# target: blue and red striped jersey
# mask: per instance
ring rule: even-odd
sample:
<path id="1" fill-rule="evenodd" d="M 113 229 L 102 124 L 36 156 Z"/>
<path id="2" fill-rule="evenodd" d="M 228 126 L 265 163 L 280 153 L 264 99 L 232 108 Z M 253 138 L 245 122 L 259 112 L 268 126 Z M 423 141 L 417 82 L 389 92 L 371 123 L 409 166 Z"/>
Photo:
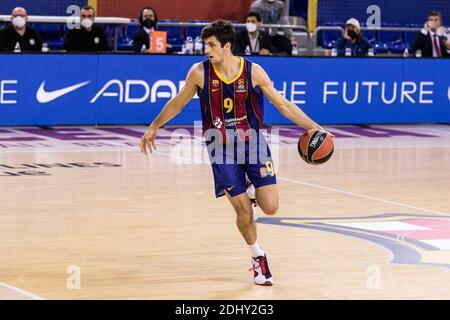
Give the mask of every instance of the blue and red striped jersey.
<path id="1" fill-rule="evenodd" d="M 252 80 L 252 62 L 241 57 L 241 62 L 240 69 L 235 78 L 229 81 L 223 77 L 220 73 L 208 60 L 203 62 L 204 70 L 204 83 L 203 90 L 199 90 L 198 94 L 200 98 L 202 119 L 203 123 L 203 131 L 214 128 L 219 130 L 224 134 L 226 129 L 239 129 L 245 132 L 250 129 L 257 131 L 263 126 L 263 93 L 259 87 L 253 87 Z"/>

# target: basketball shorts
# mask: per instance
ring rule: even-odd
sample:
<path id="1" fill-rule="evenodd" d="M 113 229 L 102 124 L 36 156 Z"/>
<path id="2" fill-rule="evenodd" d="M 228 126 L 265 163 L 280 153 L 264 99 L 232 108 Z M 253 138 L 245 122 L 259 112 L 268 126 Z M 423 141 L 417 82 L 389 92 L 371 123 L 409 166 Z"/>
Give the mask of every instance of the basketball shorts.
<path id="1" fill-rule="evenodd" d="M 216 197 L 220 197 L 225 195 L 225 190 L 233 197 L 246 192 L 246 174 L 255 188 L 267 185 L 276 184 L 276 175 L 270 149 L 263 135 L 261 134 L 249 141 L 228 143 L 228 144 L 217 145 L 207 142 L 208 153 L 211 163 L 214 178 L 215 192 Z"/>

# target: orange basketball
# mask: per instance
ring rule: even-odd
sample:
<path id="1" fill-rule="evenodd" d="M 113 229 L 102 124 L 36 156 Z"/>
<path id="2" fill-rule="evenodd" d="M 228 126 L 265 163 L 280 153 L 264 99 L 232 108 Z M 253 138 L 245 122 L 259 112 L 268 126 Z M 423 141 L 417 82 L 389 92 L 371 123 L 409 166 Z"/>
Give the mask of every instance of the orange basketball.
<path id="1" fill-rule="evenodd" d="M 320 130 L 316 129 L 314 130 L 310 130 L 301 136 L 298 142 L 298 151 L 300 155 L 303 160 L 310 164 L 320 164 L 324 163 L 329 160 L 333 153 L 334 147 L 333 137 L 330 133 Z"/>

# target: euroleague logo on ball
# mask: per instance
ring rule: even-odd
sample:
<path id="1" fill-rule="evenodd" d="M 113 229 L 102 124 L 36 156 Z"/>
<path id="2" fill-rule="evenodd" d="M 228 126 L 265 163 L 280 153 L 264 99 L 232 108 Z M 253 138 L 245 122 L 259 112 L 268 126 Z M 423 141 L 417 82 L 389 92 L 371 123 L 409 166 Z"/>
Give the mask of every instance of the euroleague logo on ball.
<path id="1" fill-rule="evenodd" d="M 317 135 L 316 135 L 309 145 L 310 147 L 315 148 L 319 140 L 322 142 L 323 142 L 324 138 L 324 134 L 322 133 Z"/>

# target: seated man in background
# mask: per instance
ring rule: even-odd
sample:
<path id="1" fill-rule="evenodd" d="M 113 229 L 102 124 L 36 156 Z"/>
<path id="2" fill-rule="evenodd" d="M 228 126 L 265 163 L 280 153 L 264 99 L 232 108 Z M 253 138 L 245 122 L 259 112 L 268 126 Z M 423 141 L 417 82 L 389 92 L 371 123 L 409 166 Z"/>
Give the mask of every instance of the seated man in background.
<path id="1" fill-rule="evenodd" d="M 336 46 L 338 52 L 338 56 L 346 56 L 346 51 L 349 47 L 351 51 L 351 56 L 363 57 L 366 56 L 369 50 L 372 46 L 367 39 L 363 37 L 361 30 L 359 21 L 354 18 L 350 18 L 346 23 L 345 33 L 342 38 L 338 41 Z"/>
<path id="2" fill-rule="evenodd" d="M 134 34 L 133 39 L 133 49 L 135 53 L 140 53 L 145 45 L 145 50 L 149 49 L 150 43 L 150 36 L 153 31 L 157 30 L 158 19 L 157 12 L 152 7 L 146 6 L 141 11 L 139 17 L 139 21 L 141 28 Z M 167 53 L 172 53 L 173 49 L 169 43 L 167 45 Z"/>
<path id="3" fill-rule="evenodd" d="M 81 26 L 68 31 L 65 36 L 64 43 L 64 47 L 67 52 L 91 52 L 110 51 L 110 48 L 104 32 L 102 28 L 94 24 L 95 16 L 95 11 L 92 6 L 86 5 L 81 10 L 81 18 L 80 22 Z"/>
<path id="4" fill-rule="evenodd" d="M 276 0 L 257 0 L 250 6 L 250 11 L 254 11 L 259 12 L 262 18 L 262 22 L 265 24 L 280 24 L 287 25 L 289 24 L 288 13 L 288 9 L 282 1 Z M 276 28 L 269 28 L 270 39 L 273 47 L 276 53 L 282 53 L 290 55 L 294 46 L 298 45 L 291 29 L 284 29 L 285 36 L 279 35 L 278 36 Z"/>
<path id="5" fill-rule="evenodd" d="M 438 11 L 431 11 L 428 15 L 428 19 L 423 28 L 420 32 L 418 32 L 415 40 L 412 45 L 413 51 L 421 50 L 423 57 L 446 57 L 450 56 L 447 50 L 450 49 L 450 43 L 445 36 L 442 31 L 446 29 L 442 27 L 442 14 Z"/>
<path id="6" fill-rule="evenodd" d="M 247 48 L 250 50 L 251 54 L 268 55 L 274 52 L 270 39 L 270 37 L 268 33 L 260 29 L 262 19 L 260 14 L 257 12 L 252 12 L 252 11 L 247 14 L 246 19 L 246 29 L 241 30 L 237 33 L 236 40 L 235 44 L 233 48 L 233 53 L 236 55 L 245 55 Z"/>
<path id="7" fill-rule="evenodd" d="M 27 25 L 27 21 L 28 17 L 25 8 L 17 7 L 12 12 L 12 23 L 8 26 L 0 31 L 0 51 L 14 51 L 18 42 L 21 52 L 34 51 L 41 51 L 42 47 L 42 41 L 38 33 L 33 29 Z"/>

